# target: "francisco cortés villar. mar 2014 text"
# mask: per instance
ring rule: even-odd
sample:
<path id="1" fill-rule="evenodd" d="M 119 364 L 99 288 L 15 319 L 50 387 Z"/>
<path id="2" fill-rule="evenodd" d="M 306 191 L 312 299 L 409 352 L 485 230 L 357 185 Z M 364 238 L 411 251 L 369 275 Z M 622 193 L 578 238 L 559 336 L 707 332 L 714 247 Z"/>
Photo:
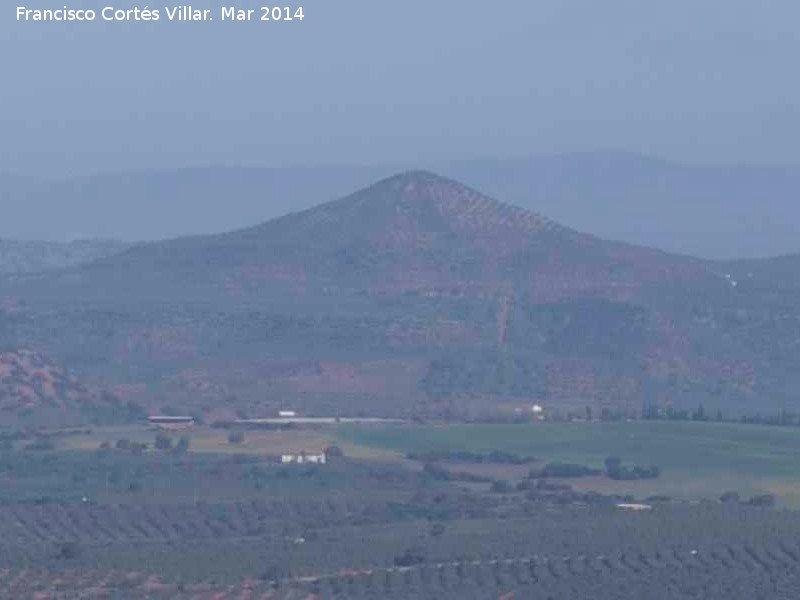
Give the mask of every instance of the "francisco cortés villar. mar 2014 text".
<path id="1" fill-rule="evenodd" d="M 189 5 L 180 5 L 152 9 L 148 6 L 121 9 L 109 6 L 98 9 L 76 9 L 65 6 L 54 9 L 41 9 L 16 6 L 16 21 L 41 22 L 53 21 L 58 22 L 85 21 L 158 21 L 162 20 L 175 21 L 214 21 L 213 9 L 199 9 Z M 221 21 L 281 21 L 304 20 L 303 7 L 275 7 L 263 6 L 256 9 L 244 9 L 233 6 L 221 6 L 219 16 Z"/>

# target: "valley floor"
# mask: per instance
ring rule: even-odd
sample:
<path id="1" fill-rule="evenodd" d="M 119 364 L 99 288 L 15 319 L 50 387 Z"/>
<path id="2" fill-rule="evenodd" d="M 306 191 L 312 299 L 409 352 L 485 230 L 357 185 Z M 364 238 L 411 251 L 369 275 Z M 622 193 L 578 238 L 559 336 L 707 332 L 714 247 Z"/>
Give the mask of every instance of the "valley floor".
<path id="1" fill-rule="evenodd" d="M 787 599 L 800 597 L 800 512 L 745 505 L 746 496 L 774 492 L 783 506 L 792 506 L 797 470 L 794 448 L 800 429 L 726 424 L 641 422 L 507 425 L 427 424 L 342 424 L 284 429 L 226 429 L 202 426 L 167 434 L 144 425 L 39 432 L 39 437 L 9 436 L 0 456 L 0 598 L 75 599 L 88 590 L 97 598 L 317 600 L 358 598 L 420 600 L 564 598 L 585 599 Z M 602 474 L 568 479 L 529 477 L 549 462 L 561 461 L 600 468 L 609 454 L 636 464 L 658 464 L 664 472 L 657 480 L 615 481 Z M 282 465 L 274 459 L 284 453 L 319 452 L 339 448 L 325 465 Z M 627 512 L 616 505 L 643 501 L 650 509 Z M 743 501 L 718 502 L 724 491 L 739 491 Z M 156 436 L 172 438 L 169 447 L 156 448 Z M 445 456 L 432 464 L 419 456 Z M 186 436 L 188 449 L 176 442 Z"/>

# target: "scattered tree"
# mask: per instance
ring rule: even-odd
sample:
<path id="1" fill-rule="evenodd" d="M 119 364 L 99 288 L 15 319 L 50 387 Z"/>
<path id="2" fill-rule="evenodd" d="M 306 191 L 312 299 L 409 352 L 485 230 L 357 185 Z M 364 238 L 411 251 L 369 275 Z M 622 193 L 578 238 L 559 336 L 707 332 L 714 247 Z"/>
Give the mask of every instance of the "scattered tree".
<path id="1" fill-rule="evenodd" d="M 604 461 L 607 473 L 610 475 L 619 471 L 621 467 L 622 461 L 620 457 L 613 456 L 609 456 Z"/>
<path id="2" fill-rule="evenodd" d="M 329 460 L 333 458 L 343 458 L 344 454 L 341 448 L 337 445 L 333 445 L 327 447 L 324 451 L 325 457 Z"/>
<path id="3" fill-rule="evenodd" d="M 166 451 L 172 449 L 173 445 L 173 441 L 170 436 L 163 432 L 158 432 L 155 438 L 155 448 L 161 450 Z"/>
<path id="4" fill-rule="evenodd" d="M 24 450 L 37 451 L 52 451 L 55 447 L 52 441 L 48 439 L 39 439 L 25 446 Z"/>
<path id="5" fill-rule="evenodd" d="M 81 551 L 80 546 L 75 542 L 65 542 L 60 545 L 57 557 L 64 560 L 71 560 L 76 558 L 80 555 Z"/>
<path id="6" fill-rule="evenodd" d="M 175 449 L 175 453 L 182 455 L 188 453 L 190 446 L 191 442 L 189 436 L 183 436 L 179 439 Z"/>
<path id="7" fill-rule="evenodd" d="M 491 491 L 495 493 L 508 493 L 514 491 L 514 487 L 507 481 L 503 480 L 498 480 L 493 483 L 491 487 Z"/>
<path id="8" fill-rule="evenodd" d="M 740 496 L 737 492 L 729 491 L 723 494 L 720 498 L 720 502 L 726 504 L 738 504 L 741 500 Z"/>
<path id="9" fill-rule="evenodd" d="M 772 507 L 776 504 L 776 499 L 774 495 L 770 494 L 765 494 L 752 497 L 749 499 L 748 504 L 752 506 L 763 507 Z"/>
<path id="10" fill-rule="evenodd" d="M 426 561 L 424 554 L 420 549 L 409 549 L 404 552 L 404 554 L 395 558 L 394 561 L 395 565 L 399 567 L 409 567 L 424 564 Z"/>

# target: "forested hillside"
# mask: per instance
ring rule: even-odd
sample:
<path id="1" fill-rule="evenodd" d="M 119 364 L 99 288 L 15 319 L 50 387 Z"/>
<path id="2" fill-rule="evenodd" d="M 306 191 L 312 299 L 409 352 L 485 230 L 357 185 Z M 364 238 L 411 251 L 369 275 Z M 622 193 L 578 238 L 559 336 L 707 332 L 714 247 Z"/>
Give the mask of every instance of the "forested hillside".
<path id="1" fill-rule="evenodd" d="M 0 327 L 6 347 L 33 350 L 73 368 L 85 379 L 100 381 L 123 400 L 172 403 L 190 410 L 211 410 L 222 405 L 256 416 L 286 403 L 317 413 L 420 414 L 482 412 L 539 402 L 562 408 L 609 407 L 639 412 L 644 405 L 721 408 L 736 413 L 794 407 L 800 397 L 800 359 L 792 350 L 800 339 L 796 258 L 730 263 L 712 262 L 606 240 L 570 229 L 544 216 L 490 198 L 460 184 L 424 171 L 394 176 L 347 197 L 240 231 L 144 244 L 69 270 L 14 278 L 0 284 Z"/>

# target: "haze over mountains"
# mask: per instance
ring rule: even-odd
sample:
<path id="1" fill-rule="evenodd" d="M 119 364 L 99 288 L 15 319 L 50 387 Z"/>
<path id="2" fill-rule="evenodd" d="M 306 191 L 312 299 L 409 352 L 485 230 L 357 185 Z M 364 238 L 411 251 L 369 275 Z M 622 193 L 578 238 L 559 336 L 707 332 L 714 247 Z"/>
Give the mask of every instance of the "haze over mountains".
<path id="1" fill-rule="evenodd" d="M 706 258 L 753 258 L 800 252 L 796 225 L 800 220 L 800 205 L 796 201 L 800 187 L 800 167 L 691 166 L 624 153 L 586 153 L 539 157 L 525 160 L 490 160 L 430 165 L 435 171 L 527 209 L 544 214 L 571 227 L 603 237 Z M 339 197 L 401 169 L 386 166 L 357 168 L 261 169 L 257 168 L 206 168 L 125 173 L 45 182 L 28 178 L 0 177 L 0 194 L 5 211 L 0 237 L 62 241 L 84 238 L 112 238 L 130 241 L 159 239 L 237 229 Z"/>
<path id="2" fill-rule="evenodd" d="M 800 393 L 800 284 L 798 258 L 713 262 L 598 238 L 429 172 L 416 171 L 393 176 L 343 198 L 230 233 L 189 237 L 139 245 L 79 267 L 49 273 L 13 276 L 0 281 L 0 336 L 9 355 L 31 350 L 95 395 L 104 388 L 123 400 L 215 413 L 264 414 L 287 404 L 315 413 L 417 414 L 486 411 L 538 401 L 559 408 L 610 407 L 640 410 L 643 405 L 696 407 L 699 403 L 745 413 L 795 405 Z"/>
<path id="3" fill-rule="evenodd" d="M 37 272 L 74 266 L 118 253 L 129 247 L 130 244 L 113 240 L 78 240 L 70 242 L 57 242 L 23 241 L 0 239 L 0 275 Z"/>

